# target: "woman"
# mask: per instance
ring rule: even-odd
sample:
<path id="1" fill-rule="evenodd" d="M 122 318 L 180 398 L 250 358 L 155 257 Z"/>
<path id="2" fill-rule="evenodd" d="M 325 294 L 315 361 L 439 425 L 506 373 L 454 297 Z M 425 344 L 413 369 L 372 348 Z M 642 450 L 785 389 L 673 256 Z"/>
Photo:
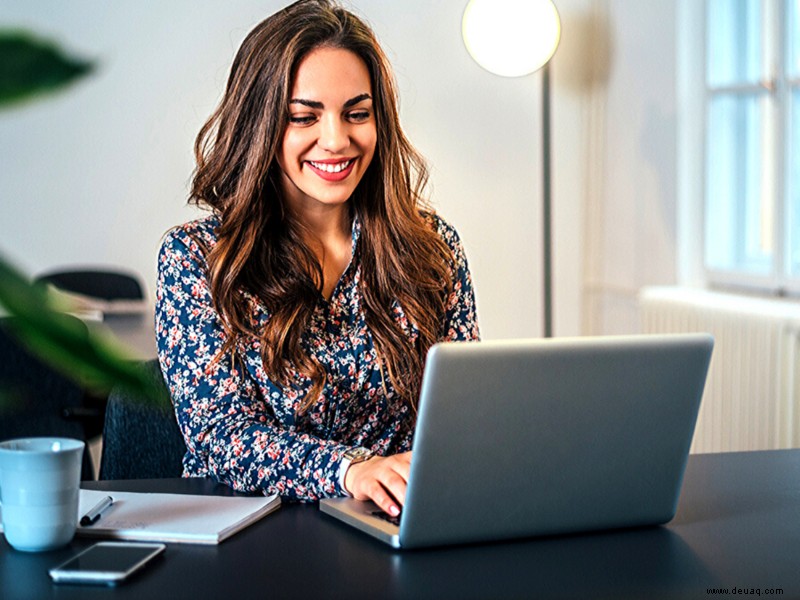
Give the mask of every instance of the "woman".
<path id="1" fill-rule="evenodd" d="M 454 229 L 425 208 L 420 194 L 426 180 L 426 167 L 399 127 L 395 85 L 388 62 L 369 27 L 330 0 L 300 0 L 263 21 L 246 38 L 236 55 L 222 103 L 200 132 L 195 146 L 197 165 L 189 201 L 211 209 L 211 215 L 174 229 L 166 235 L 159 257 L 156 326 L 160 361 L 187 446 L 185 476 L 210 476 L 238 490 L 259 490 L 301 500 L 345 495 L 374 500 L 387 514 L 400 514 L 409 473 L 416 404 L 426 352 L 433 343 L 444 340 L 475 340 L 479 336 L 470 276 L 462 247 Z"/>

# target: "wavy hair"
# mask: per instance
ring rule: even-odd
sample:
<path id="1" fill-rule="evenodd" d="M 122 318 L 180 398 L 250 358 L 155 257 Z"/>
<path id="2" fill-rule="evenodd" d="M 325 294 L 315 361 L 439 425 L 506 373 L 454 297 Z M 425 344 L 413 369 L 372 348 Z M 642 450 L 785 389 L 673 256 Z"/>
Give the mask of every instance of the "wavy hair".
<path id="1" fill-rule="evenodd" d="M 293 220 L 281 192 L 279 167 L 276 159 L 288 121 L 288 109 L 293 78 L 302 59 L 320 46 L 347 49 L 363 59 L 370 74 L 378 140 L 372 161 L 349 201 L 350 212 L 360 220 L 361 232 L 356 251 L 361 267 L 360 289 L 366 321 L 372 335 L 381 365 L 396 392 L 415 409 L 426 352 L 442 335 L 442 322 L 451 286 L 452 253 L 426 220 L 423 192 L 429 174 L 423 160 L 405 136 L 399 124 L 397 91 L 391 68 L 373 32 L 363 21 L 331 0 L 300 0 L 264 20 L 248 34 L 236 55 L 221 103 L 200 131 L 195 144 L 196 165 L 189 202 L 212 209 L 220 220 L 217 244 L 207 250 L 208 274 L 213 301 L 228 336 L 222 352 L 236 352 L 237 342 L 251 335 L 259 339 L 266 375 L 281 385 L 290 385 L 292 367 L 312 380 L 312 386 L 298 409 L 303 413 L 318 399 L 326 379 L 324 368 L 301 348 L 301 339 L 317 304 L 323 281 L 322 267 L 304 240 L 301 224 Z M 270 315 L 265 324 L 253 322 L 251 302 L 253 298 L 263 303 Z M 398 304 L 412 328 L 406 332 L 398 321 Z"/>

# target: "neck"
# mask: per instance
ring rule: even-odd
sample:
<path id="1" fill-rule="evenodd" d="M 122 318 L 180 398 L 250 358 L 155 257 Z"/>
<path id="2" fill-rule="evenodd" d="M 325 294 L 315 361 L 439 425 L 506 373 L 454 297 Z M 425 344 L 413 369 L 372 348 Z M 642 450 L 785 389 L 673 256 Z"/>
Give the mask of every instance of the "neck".
<path id="1" fill-rule="evenodd" d="M 294 214 L 303 227 L 305 242 L 315 255 L 322 270 L 323 279 L 321 283 L 320 291 L 325 299 L 330 299 L 337 283 L 350 261 L 352 250 L 351 220 L 346 205 L 316 207 L 312 210 Z"/>
<path id="2" fill-rule="evenodd" d="M 295 215 L 302 224 L 309 236 L 308 243 L 321 243 L 325 246 L 329 242 L 350 238 L 351 220 L 347 205 L 328 206 L 316 207 L 312 210 L 307 210 Z"/>

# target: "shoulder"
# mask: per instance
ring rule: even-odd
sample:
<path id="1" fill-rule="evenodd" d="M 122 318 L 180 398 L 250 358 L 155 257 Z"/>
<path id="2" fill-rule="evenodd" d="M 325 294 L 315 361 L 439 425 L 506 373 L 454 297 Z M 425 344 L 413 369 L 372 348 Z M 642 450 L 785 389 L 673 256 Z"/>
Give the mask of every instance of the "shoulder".
<path id="1" fill-rule="evenodd" d="M 423 218 L 433 231 L 437 233 L 442 240 L 454 251 L 459 250 L 461 246 L 461 239 L 456 229 L 442 217 L 436 213 L 431 211 L 424 211 L 421 213 Z"/>
<path id="2" fill-rule="evenodd" d="M 199 256 L 203 255 L 217 243 L 217 229 L 220 223 L 219 218 L 215 215 L 209 215 L 172 228 L 165 233 L 161 246 L 161 253 L 180 252 L 189 252 Z"/>

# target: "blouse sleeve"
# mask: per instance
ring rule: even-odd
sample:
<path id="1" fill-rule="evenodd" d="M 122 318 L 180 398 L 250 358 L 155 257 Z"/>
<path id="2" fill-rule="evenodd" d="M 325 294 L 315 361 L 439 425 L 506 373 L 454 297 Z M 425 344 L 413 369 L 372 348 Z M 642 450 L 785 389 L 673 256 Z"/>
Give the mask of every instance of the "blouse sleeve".
<path id="1" fill-rule="evenodd" d="M 276 493 L 292 499 L 313 500 L 320 497 L 345 495 L 338 480 L 338 470 L 347 446 L 299 432 L 278 422 L 269 402 L 292 402 L 274 393 L 266 401 L 258 385 L 243 367 L 239 358 L 234 361 L 229 354 L 219 355 L 226 338 L 219 316 L 213 306 L 207 279 L 205 262 L 195 241 L 184 231 L 177 229 L 167 235 L 159 253 L 156 310 L 156 333 L 160 365 L 172 397 L 178 422 L 188 449 L 184 462 L 185 475 L 209 476 L 239 491 L 263 490 L 269 494 Z"/>
<path id="2" fill-rule="evenodd" d="M 465 252 L 459 236 L 455 229 L 440 218 L 436 217 L 438 231 L 453 253 L 452 278 L 452 290 L 448 299 L 441 341 L 476 341 L 480 340 L 480 334 L 476 311 L 475 296 L 471 277 Z"/>

